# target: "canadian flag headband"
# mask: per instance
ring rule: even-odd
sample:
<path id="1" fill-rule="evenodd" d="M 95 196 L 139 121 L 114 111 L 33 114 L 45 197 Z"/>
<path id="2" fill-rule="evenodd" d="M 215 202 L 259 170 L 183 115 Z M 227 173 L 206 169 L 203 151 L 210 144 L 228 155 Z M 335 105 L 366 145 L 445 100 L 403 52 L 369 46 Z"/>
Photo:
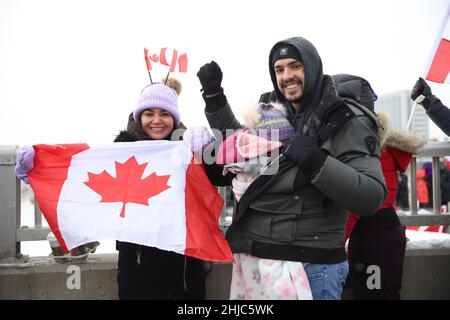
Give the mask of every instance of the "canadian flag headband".
<path id="1" fill-rule="evenodd" d="M 170 73 L 175 71 L 176 66 L 178 63 L 178 72 L 183 73 L 187 72 L 187 66 L 188 60 L 186 52 L 180 55 L 178 55 L 177 49 L 173 49 L 172 54 L 171 61 L 169 65 L 166 54 L 167 52 L 167 47 L 161 49 L 159 55 L 154 53 L 150 56 L 147 48 L 144 48 L 145 61 L 151 84 L 153 84 L 151 74 L 152 66 L 152 62 L 161 64 L 170 67 L 165 80 L 164 84 L 166 84 Z"/>

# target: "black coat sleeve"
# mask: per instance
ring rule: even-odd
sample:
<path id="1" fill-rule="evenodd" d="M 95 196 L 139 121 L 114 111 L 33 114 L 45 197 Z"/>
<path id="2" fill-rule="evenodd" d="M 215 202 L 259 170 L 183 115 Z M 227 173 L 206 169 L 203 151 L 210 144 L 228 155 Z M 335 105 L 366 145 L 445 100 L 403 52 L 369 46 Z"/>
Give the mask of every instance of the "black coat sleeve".
<path id="1" fill-rule="evenodd" d="M 208 178 L 213 185 L 218 186 L 230 186 L 232 180 L 234 176 L 232 173 L 227 173 L 224 177 L 223 172 L 223 166 L 216 165 L 215 158 L 215 151 L 218 146 L 218 142 L 213 142 L 204 149 L 203 154 L 203 159 L 202 159 L 205 169 Z"/>
<path id="2" fill-rule="evenodd" d="M 445 106 L 439 99 L 436 99 L 432 104 L 428 110 L 427 113 L 430 118 L 446 135 L 450 137 L 450 109 Z"/>

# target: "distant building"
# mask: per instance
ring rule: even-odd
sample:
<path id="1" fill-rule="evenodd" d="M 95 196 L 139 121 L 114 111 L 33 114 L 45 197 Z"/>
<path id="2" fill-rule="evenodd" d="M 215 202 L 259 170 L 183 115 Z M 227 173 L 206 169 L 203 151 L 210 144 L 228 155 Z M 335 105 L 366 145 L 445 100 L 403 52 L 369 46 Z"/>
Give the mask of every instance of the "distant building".
<path id="1" fill-rule="evenodd" d="M 410 98 L 410 91 L 406 90 L 401 90 L 379 96 L 375 104 L 375 109 L 377 112 L 382 111 L 386 112 L 390 117 L 390 123 L 391 127 L 405 129 L 407 125 L 413 104 L 412 100 Z M 429 138 L 429 120 L 424 109 L 420 106 L 416 106 L 412 122 L 410 129 L 424 138 L 428 140 Z"/>

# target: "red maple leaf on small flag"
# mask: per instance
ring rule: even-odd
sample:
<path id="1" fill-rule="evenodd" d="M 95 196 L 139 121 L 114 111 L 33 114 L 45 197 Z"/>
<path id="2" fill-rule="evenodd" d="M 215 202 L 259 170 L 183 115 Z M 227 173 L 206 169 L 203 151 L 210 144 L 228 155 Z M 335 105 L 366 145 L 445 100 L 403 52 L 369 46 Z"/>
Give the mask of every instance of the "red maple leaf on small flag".
<path id="1" fill-rule="evenodd" d="M 88 181 L 84 183 L 95 192 L 102 196 L 101 202 L 122 202 L 123 204 L 120 217 L 125 218 L 125 209 L 126 203 L 134 203 L 148 206 L 148 199 L 157 195 L 170 188 L 167 183 L 171 175 L 158 176 L 154 172 L 144 179 L 140 179 L 148 163 L 138 164 L 134 155 L 124 163 L 115 162 L 116 170 L 116 178 L 113 177 L 105 170 L 99 174 L 95 174 L 88 172 Z"/>
<path id="2" fill-rule="evenodd" d="M 155 52 L 153 55 L 149 57 L 150 59 L 156 63 L 159 61 L 159 57 Z"/>

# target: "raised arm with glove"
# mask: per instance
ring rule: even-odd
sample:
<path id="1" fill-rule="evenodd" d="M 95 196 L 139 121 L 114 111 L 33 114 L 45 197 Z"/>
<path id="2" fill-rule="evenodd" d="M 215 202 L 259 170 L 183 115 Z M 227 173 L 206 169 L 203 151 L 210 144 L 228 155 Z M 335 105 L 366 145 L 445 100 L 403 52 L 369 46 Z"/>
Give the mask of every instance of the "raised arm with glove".
<path id="1" fill-rule="evenodd" d="M 411 99 L 421 105 L 425 108 L 427 114 L 434 123 L 448 136 L 450 136 L 450 110 L 434 95 L 432 93 L 431 89 L 424 79 L 420 77 L 416 82 L 412 90 L 411 95 Z"/>
<path id="2" fill-rule="evenodd" d="M 217 94 L 223 92 L 221 85 L 223 74 L 219 66 L 215 61 L 211 61 L 211 63 L 208 63 L 201 67 L 197 74 L 198 77 L 202 86 L 202 91 L 204 96 L 209 97 Z"/>
<path id="3" fill-rule="evenodd" d="M 217 129 L 222 132 L 222 138 L 225 137 L 225 129 L 238 129 L 243 127 L 235 117 L 229 105 L 226 97 L 221 86 L 223 75 L 220 67 L 214 60 L 209 63 L 207 63 L 200 68 L 197 74 L 202 88 L 202 96 L 205 102 L 205 115 L 212 129 Z"/>
<path id="4" fill-rule="evenodd" d="M 211 63 L 207 63 L 201 67 L 197 74 L 197 76 L 199 79 L 202 87 L 201 91 L 206 104 L 206 112 L 214 112 L 221 108 L 227 103 L 227 99 L 223 93 L 223 89 L 221 86 L 223 75 L 220 66 L 214 61 L 209 62 Z"/>

